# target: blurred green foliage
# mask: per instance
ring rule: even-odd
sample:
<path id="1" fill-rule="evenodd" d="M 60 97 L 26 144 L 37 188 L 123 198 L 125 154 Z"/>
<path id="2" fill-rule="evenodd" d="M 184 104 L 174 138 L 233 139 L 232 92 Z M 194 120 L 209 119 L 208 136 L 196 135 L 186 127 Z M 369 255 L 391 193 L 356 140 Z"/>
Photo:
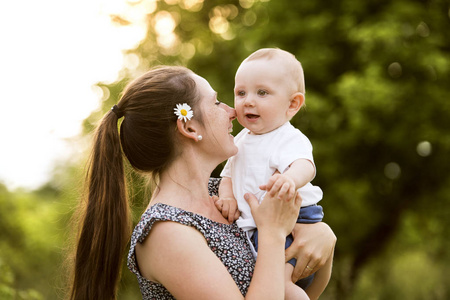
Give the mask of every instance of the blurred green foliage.
<path id="1" fill-rule="evenodd" d="M 29 300 L 56 299 L 57 289 L 61 287 L 60 276 L 57 270 L 61 270 L 62 254 L 59 248 L 62 247 L 64 234 L 61 230 L 61 224 L 59 220 L 62 214 L 60 200 L 54 194 L 49 197 L 49 193 L 44 197 L 37 191 L 33 193 L 18 191 L 11 193 L 4 186 L 0 186 L 0 228 L 1 232 L 0 247 L 0 299 L 20 299 Z"/>
<path id="2" fill-rule="evenodd" d="M 91 132 L 102 115 L 119 99 L 121 90 L 130 79 L 158 64 L 185 65 L 207 79 L 217 91 L 221 100 L 233 105 L 234 74 L 241 61 L 253 51 L 265 47 L 278 47 L 293 53 L 303 64 L 306 80 L 306 107 L 291 121 L 312 140 L 318 173 L 314 182 L 324 190 L 325 221 L 332 227 L 338 238 L 332 279 L 322 299 L 450 299 L 450 192 L 450 3 L 443 0 L 313 1 L 263 0 L 207 1 L 167 0 L 156 2 L 156 7 L 148 12 L 148 34 L 136 49 L 129 50 L 126 55 L 139 60 L 137 67 L 125 65 L 118 80 L 111 84 L 98 83 L 106 93 L 101 108 L 84 121 L 85 135 Z M 0 195 L 0 299 L 55 299 L 62 295 L 59 291 L 67 222 L 78 195 L 82 163 L 64 167 L 62 173 L 67 180 L 55 186 L 51 184 L 34 193 L 9 192 L 2 187 Z M 130 272 L 124 270 L 119 299 L 139 299 L 137 284 Z M 143 180 L 131 175 L 134 180 L 134 218 L 138 218 L 148 198 L 142 186 Z M 173 20 L 173 32 L 158 31 L 158 19 Z M 242 128 L 236 122 L 235 133 Z"/>

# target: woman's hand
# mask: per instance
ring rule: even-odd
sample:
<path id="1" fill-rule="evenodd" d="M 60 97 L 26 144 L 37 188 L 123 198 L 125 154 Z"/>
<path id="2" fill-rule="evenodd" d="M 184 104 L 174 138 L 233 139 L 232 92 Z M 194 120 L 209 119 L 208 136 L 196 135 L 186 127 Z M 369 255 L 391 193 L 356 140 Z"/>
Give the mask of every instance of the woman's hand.
<path id="1" fill-rule="evenodd" d="M 260 205 L 253 194 L 248 193 L 243 196 L 247 201 L 251 209 L 256 224 L 258 228 L 258 256 L 256 261 L 254 274 L 247 294 L 248 298 L 252 294 L 253 299 L 284 299 L 285 267 L 285 246 L 286 236 L 290 234 L 296 222 L 301 204 L 301 198 L 298 192 L 293 198 L 286 200 L 278 199 L 277 195 L 271 196 L 267 193 Z"/>
<path id="2" fill-rule="evenodd" d="M 269 178 L 268 183 L 259 187 L 262 190 L 266 190 L 270 196 L 276 196 L 280 199 L 288 200 L 294 197 L 295 189 L 295 183 L 293 179 L 289 176 L 285 174 L 279 174 L 279 172 L 275 172 L 275 174 Z"/>
<path id="3" fill-rule="evenodd" d="M 292 199 L 282 200 L 277 197 L 277 195 L 271 196 L 268 192 L 264 198 L 260 205 L 255 196 L 250 193 L 246 193 L 244 197 L 251 209 L 253 217 L 257 226 L 259 232 L 267 230 L 272 232 L 280 230 L 280 231 L 285 237 L 290 234 L 295 226 L 302 200 L 299 193 L 297 191 Z"/>
<path id="4" fill-rule="evenodd" d="M 285 252 L 287 261 L 295 257 L 297 261 L 292 277 L 293 283 L 312 274 L 325 265 L 326 261 L 333 255 L 334 250 L 337 239 L 330 227 L 326 223 L 320 222 L 313 224 L 296 224 L 292 233 L 294 237 L 294 240 L 292 244 Z"/>

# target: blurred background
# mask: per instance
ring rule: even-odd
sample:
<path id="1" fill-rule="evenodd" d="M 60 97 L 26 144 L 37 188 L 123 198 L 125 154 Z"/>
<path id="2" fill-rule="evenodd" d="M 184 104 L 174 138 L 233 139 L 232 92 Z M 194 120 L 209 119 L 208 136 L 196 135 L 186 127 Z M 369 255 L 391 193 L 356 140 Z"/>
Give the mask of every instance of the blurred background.
<path id="1" fill-rule="evenodd" d="M 234 73 L 242 60 L 255 50 L 266 47 L 277 47 L 293 53 L 303 64 L 306 81 L 306 106 L 291 122 L 309 137 L 314 147 L 317 176 L 313 182 L 324 190 L 324 221 L 331 226 L 338 238 L 331 282 L 321 299 L 450 299 L 450 3 L 446 0 L 370 0 L 366 1 L 214 0 L 82 0 L 74 2 L 47 0 L 43 1 L 3 1 L 0 7 L 2 48 L 0 54 L 1 119 L 0 180 L 0 299 L 60 299 L 64 298 L 65 261 L 72 231 L 70 219 L 80 198 L 91 133 L 103 114 L 117 102 L 126 83 L 155 65 L 165 64 L 186 66 L 207 79 L 218 93 L 221 101 L 233 105 Z M 148 197 L 139 177 L 129 174 L 135 185 L 133 192 L 133 214 L 135 223 L 143 211 Z M 118 299 L 139 299 L 140 295 L 135 277 L 124 268 Z M 242 128 L 235 122 L 234 134 Z"/>

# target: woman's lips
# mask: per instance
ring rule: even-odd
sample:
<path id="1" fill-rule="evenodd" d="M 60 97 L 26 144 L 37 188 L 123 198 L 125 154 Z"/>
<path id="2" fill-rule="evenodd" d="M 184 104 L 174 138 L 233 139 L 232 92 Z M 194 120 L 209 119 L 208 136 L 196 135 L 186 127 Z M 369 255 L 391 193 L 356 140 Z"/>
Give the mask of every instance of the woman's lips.
<path id="1" fill-rule="evenodd" d="M 229 136 L 230 134 L 232 137 L 233 127 L 233 126 L 232 123 L 228 129 Z"/>

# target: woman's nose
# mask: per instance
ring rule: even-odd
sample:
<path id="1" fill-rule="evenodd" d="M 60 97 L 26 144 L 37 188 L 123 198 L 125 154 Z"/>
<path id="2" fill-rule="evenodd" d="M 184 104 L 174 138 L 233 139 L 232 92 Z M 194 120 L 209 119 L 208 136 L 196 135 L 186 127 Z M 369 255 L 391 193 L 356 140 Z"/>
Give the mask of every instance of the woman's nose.
<path id="1" fill-rule="evenodd" d="M 226 111 L 228 112 L 229 116 L 230 119 L 233 120 L 236 118 L 236 111 L 235 109 L 230 107 L 231 106 L 226 105 Z"/>

